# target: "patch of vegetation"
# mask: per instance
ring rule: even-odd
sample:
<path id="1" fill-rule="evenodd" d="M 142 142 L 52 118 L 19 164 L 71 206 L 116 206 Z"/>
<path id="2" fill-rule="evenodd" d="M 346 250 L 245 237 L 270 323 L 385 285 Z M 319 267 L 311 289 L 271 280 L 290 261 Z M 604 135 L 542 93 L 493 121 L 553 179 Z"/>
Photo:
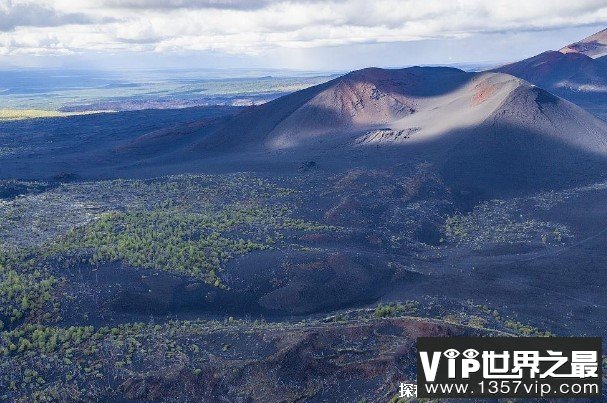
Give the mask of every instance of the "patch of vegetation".
<path id="1" fill-rule="evenodd" d="M 297 200 L 297 192 L 260 178 L 246 174 L 218 175 L 180 175 L 147 180 L 123 180 L 65 183 L 41 193 L 36 192 L 5 201 L 0 201 L 0 238 L 14 250 L 29 250 L 39 265 L 49 258 L 62 265 L 75 260 L 96 264 L 104 262 L 121 261 L 133 266 L 158 269 L 202 279 L 211 284 L 221 286 L 218 274 L 225 262 L 231 258 L 249 252 L 284 244 L 286 235 L 299 231 L 324 231 L 332 228 L 293 217 L 293 206 Z M 21 298 L 21 289 L 31 287 L 21 283 L 40 284 L 42 295 L 46 296 L 49 282 L 40 282 L 47 274 L 40 271 L 29 273 L 21 267 L 9 275 L 6 268 L 0 282 L 0 286 L 10 290 L 5 293 L 9 299 Z M 10 303 L 11 310 L 18 308 L 16 303 Z M 19 183 L 20 189 L 28 184 Z"/>
<path id="2" fill-rule="evenodd" d="M 548 337 L 554 337 L 555 335 L 548 331 L 542 331 L 536 327 L 524 324 L 514 320 L 507 320 L 504 322 L 504 326 L 509 329 L 510 329 L 523 336 Z"/>
<path id="3" fill-rule="evenodd" d="M 485 305 L 475 305 L 472 301 L 468 301 L 469 305 L 476 309 L 478 309 L 481 316 L 473 316 L 470 320 L 469 324 L 483 324 L 479 327 L 487 326 L 490 322 L 495 327 L 502 327 L 506 330 L 512 331 L 521 336 L 546 337 L 553 337 L 556 335 L 549 331 L 545 331 L 538 328 L 518 321 L 510 318 L 506 318 L 496 310 L 492 309 Z"/>
<path id="4" fill-rule="evenodd" d="M 20 250 L 15 250 L 0 245 L 0 330 L 8 325 L 21 320 L 31 311 L 36 310 L 53 301 L 52 291 L 58 280 L 55 276 L 50 275 L 46 269 L 37 265 L 34 260 L 29 257 L 27 252 Z"/>
<path id="5" fill-rule="evenodd" d="M 525 244 L 548 245 L 559 245 L 571 237 L 568 228 L 560 224 L 524 218 L 516 207 L 516 202 L 511 202 L 500 200 L 496 200 L 489 202 L 483 203 L 476 207 L 468 214 L 457 214 L 446 217 L 444 228 L 444 232 L 447 241 L 470 246 L 476 248 L 481 248 L 488 244 L 492 245 L 501 244 Z"/>
<path id="6" fill-rule="evenodd" d="M 83 225 L 70 229 L 56 241 L 50 243 L 49 252 L 56 254 L 85 254 L 89 263 L 96 264 L 103 262 L 123 261 L 133 266 L 164 270 L 203 279 L 208 283 L 220 286 L 218 274 L 224 262 L 231 258 L 248 252 L 270 248 L 285 237 L 283 231 L 320 231 L 332 228 L 292 217 L 292 209 L 283 203 L 260 203 L 249 199 L 221 205 L 207 201 L 216 188 L 199 188 L 201 178 L 186 178 L 182 180 L 154 185 L 155 193 L 182 195 L 165 201 L 149 203 L 129 203 L 137 208 L 103 213 Z M 247 190 L 247 186 L 242 185 L 241 193 L 262 194 L 266 197 L 287 197 L 293 192 L 272 186 L 261 180 L 252 179 L 255 188 Z M 117 181 L 116 187 L 130 186 L 136 196 L 142 191 L 138 188 L 149 186 L 144 182 L 131 181 L 127 184 Z M 205 200 L 193 199 L 196 194 L 205 194 Z"/>
<path id="7" fill-rule="evenodd" d="M 146 180 L 124 180 L 120 179 L 107 181 L 63 183 L 42 193 L 29 194 L 6 201 L 0 200 L 0 239 L 15 246 L 24 247 L 37 247 L 67 233 L 71 229 L 88 224 L 107 213 L 122 212 L 176 209 L 186 212 L 201 213 L 231 205 L 277 207 L 292 207 L 297 203 L 299 195 L 296 191 L 248 174 L 234 174 L 230 175 L 179 175 Z M 26 184 L 22 182 L 18 185 L 23 188 Z M 32 182 L 30 186 L 41 186 Z"/>
<path id="8" fill-rule="evenodd" d="M 380 304 L 375 308 L 374 312 L 374 316 L 379 318 L 394 317 L 410 315 L 414 315 L 418 312 L 420 303 L 416 301 L 404 301 L 406 302 L 398 303 Z"/>
<path id="9" fill-rule="evenodd" d="M 191 212 L 169 206 L 164 208 L 157 207 L 149 211 L 114 212 L 105 214 L 90 224 L 69 231 L 66 237 L 56 243 L 52 250 L 61 253 L 91 250 L 92 254 L 88 260 L 92 264 L 115 261 L 124 261 L 132 266 L 163 270 L 202 279 L 217 286 L 221 284 L 218 275 L 223 263 L 232 257 L 256 250 L 268 249 L 283 237 L 281 230 L 317 231 L 331 228 L 290 217 L 291 212 L 287 207 L 274 208 L 251 206 L 232 205 L 216 210 L 211 208 L 198 212 Z"/>

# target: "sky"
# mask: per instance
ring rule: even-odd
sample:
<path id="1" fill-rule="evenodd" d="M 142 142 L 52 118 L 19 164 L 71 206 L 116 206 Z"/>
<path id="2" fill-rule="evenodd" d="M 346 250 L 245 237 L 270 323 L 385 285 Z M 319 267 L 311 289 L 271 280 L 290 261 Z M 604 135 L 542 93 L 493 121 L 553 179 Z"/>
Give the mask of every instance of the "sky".
<path id="1" fill-rule="evenodd" d="M 545 50 L 558 48 L 607 27 L 607 2 L 603 0 L 366 0 L 299 0 L 281 1 L 259 0 L 0 0 L 0 68 L 40 67 L 81 69 L 100 68 L 152 69 L 157 68 L 268 68 L 340 71 L 370 66 L 391 67 L 421 64 L 503 63 L 531 56 Z"/>

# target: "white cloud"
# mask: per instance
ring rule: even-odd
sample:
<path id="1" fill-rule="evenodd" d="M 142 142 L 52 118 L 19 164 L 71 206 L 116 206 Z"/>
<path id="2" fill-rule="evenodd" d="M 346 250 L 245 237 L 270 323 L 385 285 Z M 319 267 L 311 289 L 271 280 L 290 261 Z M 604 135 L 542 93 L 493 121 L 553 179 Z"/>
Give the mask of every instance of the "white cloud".
<path id="1" fill-rule="evenodd" d="M 101 19 L 97 20 L 95 17 L 76 12 L 62 12 L 51 6 L 44 3 L 24 2 L 17 0 L 0 0 L 0 32 L 4 32 L 11 31 L 18 27 L 56 27 L 74 24 L 91 24 L 95 22 L 109 21 L 106 19 Z"/>
<path id="2" fill-rule="evenodd" d="M 399 42 L 430 38 L 455 38 L 483 32 L 498 32 L 514 30 L 541 30 L 601 23 L 607 20 L 607 4 L 602 0 L 559 1 L 555 0 L 463 0 L 455 1 L 433 0 L 358 0 L 340 1 L 300 0 L 280 1 L 258 0 L 91 0 L 0 0 L 0 49 L 1 54 L 24 53 L 53 53 L 130 50 L 156 52 L 214 50 L 230 54 L 260 54 L 276 48 L 308 48 L 365 43 Z"/>
<path id="3" fill-rule="evenodd" d="M 213 8 L 218 9 L 233 9 L 252 10 L 262 8 L 268 5 L 272 1 L 268 0 L 106 0 L 102 3 L 109 7 L 128 9 L 176 9 L 180 8 L 197 9 Z"/>

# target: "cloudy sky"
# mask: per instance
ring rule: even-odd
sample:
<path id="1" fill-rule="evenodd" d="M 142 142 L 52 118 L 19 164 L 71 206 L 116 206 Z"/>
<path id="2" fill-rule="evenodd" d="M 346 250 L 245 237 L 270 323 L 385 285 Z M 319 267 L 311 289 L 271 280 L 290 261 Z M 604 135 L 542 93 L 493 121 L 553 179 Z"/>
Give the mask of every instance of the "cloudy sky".
<path id="1" fill-rule="evenodd" d="M 151 68 L 155 67 L 264 68 L 272 67 L 311 70 L 342 70 L 372 65 L 397 66 L 416 64 L 497 63 L 526 57 L 547 49 L 555 49 L 607 26 L 607 2 L 603 0 L 358 0 L 298 0 L 282 1 L 260 0 L 0 0 L 0 67 L 100 67 Z"/>

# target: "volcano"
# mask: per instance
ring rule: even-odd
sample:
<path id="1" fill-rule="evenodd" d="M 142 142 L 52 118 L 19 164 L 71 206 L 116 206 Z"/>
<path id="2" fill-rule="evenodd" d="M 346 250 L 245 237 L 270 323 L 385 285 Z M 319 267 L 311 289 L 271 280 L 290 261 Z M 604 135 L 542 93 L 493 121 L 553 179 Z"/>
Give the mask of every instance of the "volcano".
<path id="1" fill-rule="evenodd" d="M 345 146 L 380 143 L 402 145 L 438 139 L 456 131 L 467 130 L 488 133 L 498 126 L 513 125 L 519 130 L 531 132 L 585 151 L 601 155 L 606 153 L 604 141 L 605 125 L 582 109 L 520 79 L 501 73 L 470 73 L 450 68 L 413 67 L 395 70 L 373 68 L 356 71 L 321 85 L 302 90 L 257 107 L 253 107 L 234 117 L 218 130 L 195 147 L 206 149 L 229 151 L 259 149 L 293 149 L 329 143 L 339 143 Z"/>
<path id="2" fill-rule="evenodd" d="M 471 73 L 451 68 L 414 67 L 392 70 L 373 68 L 355 71 L 323 84 L 293 93 L 263 105 L 250 108 L 231 118 L 220 128 L 192 146 L 191 150 L 199 156 L 214 154 L 238 155 L 239 161 L 245 161 L 248 155 L 254 154 L 275 162 L 281 158 L 301 159 L 319 155 L 337 166 L 364 153 L 364 164 L 372 165 L 378 162 L 396 164 L 413 159 L 429 161 L 439 167 L 446 177 L 452 177 L 458 186 L 505 190 L 529 186 L 542 187 L 575 183 L 605 172 L 605 159 L 607 155 L 607 125 L 578 106 L 525 81 L 507 74 L 491 72 Z"/>

